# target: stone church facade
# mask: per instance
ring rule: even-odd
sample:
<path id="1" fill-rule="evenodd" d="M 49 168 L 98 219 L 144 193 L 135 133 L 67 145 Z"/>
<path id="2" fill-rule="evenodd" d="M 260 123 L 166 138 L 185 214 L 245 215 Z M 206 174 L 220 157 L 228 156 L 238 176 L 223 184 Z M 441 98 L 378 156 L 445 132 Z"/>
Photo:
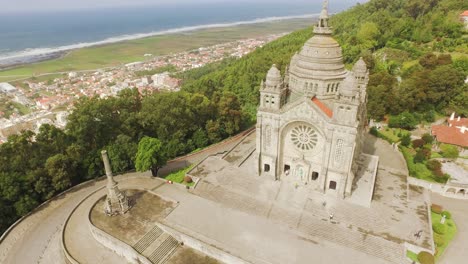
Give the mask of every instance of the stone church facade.
<path id="1" fill-rule="evenodd" d="M 351 195 L 353 182 L 358 168 L 357 160 L 361 153 L 366 122 L 366 105 L 367 97 L 366 90 L 369 74 L 365 62 L 360 58 L 351 71 L 346 70 L 343 61 L 341 48 L 332 35 L 326 2 L 318 23 L 314 29 L 314 36 L 308 40 L 299 53 L 294 55 L 289 66 L 283 75 L 274 64 L 269 71 L 265 80 L 260 86 L 260 104 L 257 116 L 255 157 L 259 176 L 273 180 L 288 181 L 296 185 L 301 184 L 323 193 L 332 193 L 342 198 Z"/>

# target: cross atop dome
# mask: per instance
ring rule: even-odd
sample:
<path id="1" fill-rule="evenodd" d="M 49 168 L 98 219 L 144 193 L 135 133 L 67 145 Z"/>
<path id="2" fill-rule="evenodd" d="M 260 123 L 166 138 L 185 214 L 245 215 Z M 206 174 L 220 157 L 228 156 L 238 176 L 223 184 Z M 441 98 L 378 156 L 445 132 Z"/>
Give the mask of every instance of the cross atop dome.
<path id="1" fill-rule="evenodd" d="M 329 25 L 329 21 L 328 8 L 329 1 L 328 0 L 324 0 L 323 5 L 323 7 L 320 15 L 319 18 L 318 24 L 314 27 L 314 34 L 331 35 L 332 33 L 332 29 Z"/>

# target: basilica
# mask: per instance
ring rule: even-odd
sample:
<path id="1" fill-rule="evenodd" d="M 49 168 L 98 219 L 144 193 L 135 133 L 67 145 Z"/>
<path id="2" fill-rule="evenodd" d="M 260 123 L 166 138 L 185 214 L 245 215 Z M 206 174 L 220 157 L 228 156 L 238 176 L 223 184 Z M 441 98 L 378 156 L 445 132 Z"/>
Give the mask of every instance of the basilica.
<path id="1" fill-rule="evenodd" d="M 332 29 L 329 25 L 329 16 L 326 2 L 318 22 L 314 29 L 314 36 L 305 43 L 300 52 L 295 54 L 285 72 L 281 73 L 276 64 L 272 66 L 260 88 L 260 104 L 257 116 L 255 157 L 258 175 L 276 181 L 290 181 L 294 184 L 303 185 L 323 193 L 331 193 L 343 198 L 351 195 L 353 182 L 358 169 L 357 161 L 361 154 L 366 123 L 366 105 L 367 97 L 366 90 L 369 73 L 366 65 L 362 58 L 357 61 L 351 71 L 346 70 L 343 61 L 341 46 L 332 38 Z"/>

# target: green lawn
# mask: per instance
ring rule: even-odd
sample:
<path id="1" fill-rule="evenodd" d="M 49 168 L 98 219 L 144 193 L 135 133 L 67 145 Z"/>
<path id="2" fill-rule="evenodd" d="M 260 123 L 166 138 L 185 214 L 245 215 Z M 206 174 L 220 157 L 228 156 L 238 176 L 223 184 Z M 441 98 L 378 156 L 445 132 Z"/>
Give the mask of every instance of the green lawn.
<path id="1" fill-rule="evenodd" d="M 444 252 L 450 243 L 453 239 L 457 231 L 457 228 L 455 222 L 451 219 L 447 219 L 445 223 L 446 227 L 446 230 L 445 234 L 441 235 L 437 234 L 434 232 L 434 240 L 436 236 L 440 236 L 444 242 L 443 245 L 439 246 L 436 245 L 436 254 L 435 256 L 437 260 Z M 433 224 L 436 223 L 440 223 L 442 216 L 433 212 L 431 212 L 431 216 Z"/>
<path id="2" fill-rule="evenodd" d="M 390 142 L 391 143 L 396 143 L 400 141 L 401 140 L 398 136 L 398 135 L 400 132 L 402 136 L 403 135 L 410 133 L 409 131 L 402 129 L 385 128 L 385 129 L 378 130 L 378 133 L 381 134 L 381 138 L 382 138 Z"/>
<path id="3" fill-rule="evenodd" d="M 434 177 L 435 177 L 432 172 L 428 169 L 424 163 L 414 163 L 413 158 L 414 160 L 414 150 L 406 147 L 400 146 L 400 149 L 407 163 L 408 168 L 410 176 L 430 182 L 434 182 L 435 183 L 437 182 Z"/>
<path id="4" fill-rule="evenodd" d="M 189 170 L 193 168 L 193 166 L 190 166 L 172 173 L 166 176 L 165 179 L 167 180 L 174 181 L 172 182 L 183 184 L 189 186 L 193 186 L 194 184 L 194 182 L 188 184 L 184 182 L 184 178 L 186 174 Z"/>
<path id="5" fill-rule="evenodd" d="M 413 261 L 417 263 L 418 263 L 417 254 L 411 251 L 407 250 L 406 256 Z"/>
<path id="6" fill-rule="evenodd" d="M 16 102 L 12 102 L 12 105 L 14 105 L 14 107 L 18 109 L 21 115 L 25 115 L 31 113 L 31 109 L 24 105 Z"/>
<path id="7" fill-rule="evenodd" d="M 185 51 L 205 46 L 209 46 L 221 43 L 231 42 L 236 40 L 292 31 L 312 25 L 312 19 L 293 19 L 267 23 L 263 23 L 222 28 L 215 28 L 189 32 L 157 36 L 105 45 L 74 50 L 61 58 L 43 62 L 31 64 L 8 70 L 0 71 L 0 82 L 15 80 L 22 77 L 30 77 L 45 73 L 62 72 L 97 69 L 116 66 L 145 59 L 144 54 L 163 55 Z"/>

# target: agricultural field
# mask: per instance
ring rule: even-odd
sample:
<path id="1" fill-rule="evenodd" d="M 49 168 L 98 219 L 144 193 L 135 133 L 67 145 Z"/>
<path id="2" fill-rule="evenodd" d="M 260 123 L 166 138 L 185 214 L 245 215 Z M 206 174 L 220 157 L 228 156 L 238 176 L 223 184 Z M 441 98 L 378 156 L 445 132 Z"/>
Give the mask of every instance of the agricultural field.
<path id="1" fill-rule="evenodd" d="M 60 58 L 42 62 L 22 66 L 4 71 L 0 71 L 0 82 L 17 80 L 48 73 L 56 73 L 74 71 L 92 70 L 97 69 L 117 66 L 128 63 L 148 59 L 143 55 L 150 54 L 155 56 L 164 55 L 195 49 L 200 47 L 229 42 L 237 40 L 293 31 L 313 25 L 313 19 L 295 19 L 230 27 L 216 28 L 180 33 L 163 35 L 121 42 L 105 45 L 74 50 Z"/>

